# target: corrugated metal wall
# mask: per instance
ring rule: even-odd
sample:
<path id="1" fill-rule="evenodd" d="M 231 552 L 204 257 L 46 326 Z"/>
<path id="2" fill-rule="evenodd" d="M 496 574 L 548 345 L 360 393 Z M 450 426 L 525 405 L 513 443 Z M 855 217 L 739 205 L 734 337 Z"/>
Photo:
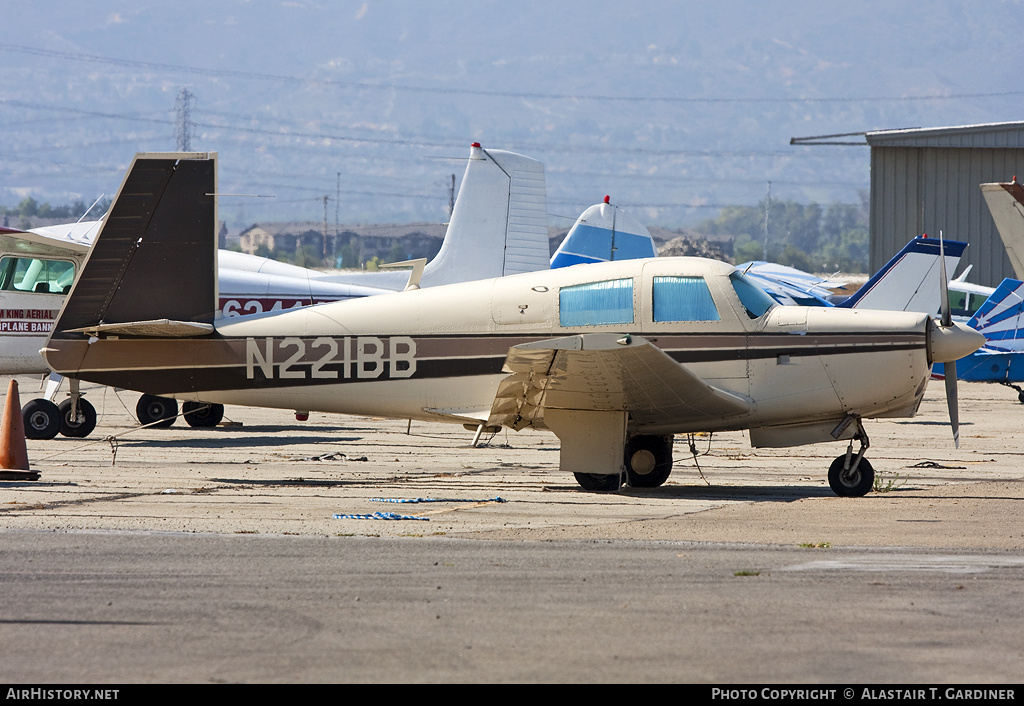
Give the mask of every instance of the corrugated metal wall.
<path id="1" fill-rule="evenodd" d="M 973 265 L 969 281 L 994 287 L 1005 277 L 1015 276 L 979 187 L 980 183 L 1009 181 L 1015 174 L 1024 178 L 1024 131 L 1018 123 L 1004 127 L 949 129 L 884 134 L 869 133 L 868 140 L 871 145 L 871 232 L 870 265 L 873 272 L 881 267 L 911 238 L 922 233 L 937 237 L 940 229 L 947 238 L 966 241 L 969 245 L 959 271 L 967 264 Z"/>

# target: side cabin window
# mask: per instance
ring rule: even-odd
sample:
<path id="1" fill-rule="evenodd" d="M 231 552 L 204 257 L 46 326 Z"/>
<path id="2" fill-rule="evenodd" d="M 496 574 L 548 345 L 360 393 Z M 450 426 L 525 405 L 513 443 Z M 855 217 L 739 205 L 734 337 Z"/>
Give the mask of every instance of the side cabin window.
<path id="1" fill-rule="evenodd" d="M 987 296 L 974 293 L 963 292 L 950 289 L 948 294 L 952 316 L 972 317 L 986 300 Z"/>
<path id="2" fill-rule="evenodd" d="M 749 318 L 755 319 L 761 316 L 776 304 L 775 300 L 762 289 L 738 272 L 734 272 L 729 276 L 734 289 Z"/>
<path id="3" fill-rule="evenodd" d="M 30 293 L 65 294 L 69 292 L 75 276 L 73 261 L 52 260 L 24 257 L 5 256 L 0 259 L 0 291 L 13 291 Z"/>
<path id="4" fill-rule="evenodd" d="M 625 324 L 634 322 L 633 305 L 633 278 L 622 279 L 567 286 L 559 289 L 559 309 L 560 325 L 564 327 L 589 326 L 613 324 Z"/>
<path id="5" fill-rule="evenodd" d="M 658 322 L 712 321 L 720 321 L 720 316 L 704 277 L 694 276 L 654 276 L 653 281 L 653 321 Z"/>

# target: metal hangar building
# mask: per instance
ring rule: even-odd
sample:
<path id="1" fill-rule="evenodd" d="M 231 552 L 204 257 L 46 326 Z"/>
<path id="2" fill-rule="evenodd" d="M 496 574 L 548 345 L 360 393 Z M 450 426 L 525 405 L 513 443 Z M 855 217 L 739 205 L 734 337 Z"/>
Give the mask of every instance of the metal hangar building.
<path id="1" fill-rule="evenodd" d="M 973 265 L 970 281 L 994 287 L 1004 278 L 1015 275 L 980 189 L 980 183 L 1008 182 L 1017 174 L 1024 178 L 1024 122 L 1014 122 L 954 127 L 866 132 L 865 137 L 871 149 L 870 200 L 870 271 L 876 271 L 913 237 L 925 233 L 937 237 L 941 231 L 944 237 L 969 242 L 961 267 Z"/>

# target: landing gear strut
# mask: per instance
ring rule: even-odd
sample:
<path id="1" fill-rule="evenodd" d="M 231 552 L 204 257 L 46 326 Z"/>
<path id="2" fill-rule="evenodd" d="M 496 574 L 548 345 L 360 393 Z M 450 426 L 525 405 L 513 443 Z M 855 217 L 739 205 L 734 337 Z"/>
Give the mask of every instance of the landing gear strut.
<path id="1" fill-rule="evenodd" d="M 868 437 L 862 426 L 860 419 L 857 419 L 858 432 L 850 441 L 846 453 L 836 458 L 832 463 L 828 472 L 829 485 L 838 496 L 845 497 L 860 497 L 866 494 L 872 489 L 874 482 L 874 470 L 870 463 L 863 457 L 870 444 Z M 860 441 L 860 448 L 857 453 L 853 454 L 853 439 Z"/>

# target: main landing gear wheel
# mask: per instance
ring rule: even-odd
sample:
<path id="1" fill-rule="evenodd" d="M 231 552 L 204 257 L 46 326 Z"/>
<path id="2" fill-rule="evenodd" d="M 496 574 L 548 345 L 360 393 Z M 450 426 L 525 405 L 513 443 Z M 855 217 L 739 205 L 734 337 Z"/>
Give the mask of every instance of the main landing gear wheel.
<path id="1" fill-rule="evenodd" d="M 593 491 L 616 491 L 620 486 L 620 475 L 616 474 L 600 474 L 574 473 L 574 476 L 579 484 L 584 490 Z"/>
<path id="2" fill-rule="evenodd" d="M 78 409 L 77 416 L 74 412 L 74 403 L 72 399 L 63 400 L 58 407 L 61 423 L 60 433 L 66 437 L 75 438 L 83 438 L 88 436 L 95 428 L 97 421 L 97 414 L 93 406 L 83 398 L 79 397 L 77 405 Z"/>
<path id="3" fill-rule="evenodd" d="M 57 405 L 45 398 L 30 400 L 22 409 L 23 420 L 26 438 L 36 440 L 47 440 L 55 438 L 61 430 L 61 413 Z"/>
<path id="4" fill-rule="evenodd" d="M 136 413 L 140 423 L 144 426 L 150 425 L 157 428 L 166 428 L 172 425 L 178 413 L 178 403 L 174 399 L 145 394 L 139 398 L 136 408 Z"/>
<path id="5" fill-rule="evenodd" d="M 635 436 L 628 440 L 625 446 L 624 461 L 627 469 L 629 485 L 634 488 L 647 487 L 658 487 L 666 481 L 671 473 L 673 460 L 672 455 L 673 440 L 671 436 Z"/>
<path id="6" fill-rule="evenodd" d="M 829 485 L 836 494 L 842 497 L 862 497 L 872 489 L 874 481 L 874 471 L 867 459 L 861 458 L 855 468 L 849 470 L 845 469 L 849 457 L 846 453 L 836 458 L 831 464 L 828 474 Z M 852 465 L 853 458 L 849 461 Z"/>
<path id="7" fill-rule="evenodd" d="M 224 409 L 223 405 L 189 401 L 183 404 L 182 412 L 186 421 L 191 427 L 200 428 L 215 427 L 220 423 L 224 415 Z"/>

